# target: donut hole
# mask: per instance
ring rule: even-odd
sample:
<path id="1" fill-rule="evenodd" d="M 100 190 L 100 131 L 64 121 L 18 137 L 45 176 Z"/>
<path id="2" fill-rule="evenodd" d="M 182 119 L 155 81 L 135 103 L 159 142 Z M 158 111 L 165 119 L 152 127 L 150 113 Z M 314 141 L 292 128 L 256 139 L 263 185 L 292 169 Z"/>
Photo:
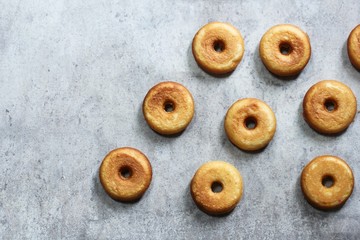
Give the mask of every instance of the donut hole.
<path id="1" fill-rule="evenodd" d="M 121 167 L 119 171 L 119 174 L 121 178 L 123 178 L 127 179 L 131 177 L 132 175 L 132 171 L 130 167 L 126 166 L 122 167 Z"/>
<path id="2" fill-rule="evenodd" d="M 324 187 L 329 188 L 333 186 L 334 184 L 334 178 L 332 176 L 326 175 L 322 178 L 322 184 Z"/>
<path id="3" fill-rule="evenodd" d="M 325 108 L 328 112 L 332 112 L 336 109 L 337 105 L 335 101 L 331 99 L 327 99 L 324 103 Z"/>
<path id="4" fill-rule="evenodd" d="M 164 110 L 167 112 L 173 112 L 175 108 L 175 106 L 173 102 L 169 101 L 165 102 L 164 106 Z"/>
<path id="5" fill-rule="evenodd" d="M 224 51 L 225 47 L 225 45 L 223 41 L 221 40 L 216 40 L 215 42 L 214 40 L 213 47 L 216 52 L 220 52 Z"/>
<path id="6" fill-rule="evenodd" d="M 247 129 L 251 130 L 256 128 L 257 124 L 257 123 L 256 119 L 252 117 L 249 117 L 245 119 L 244 124 Z"/>
<path id="7" fill-rule="evenodd" d="M 217 193 L 221 192 L 223 190 L 223 186 L 222 183 L 221 183 L 217 181 L 216 181 L 212 183 L 211 188 L 212 192 Z"/>
<path id="8" fill-rule="evenodd" d="M 290 44 L 286 43 L 281 43 L 279 46 L 280 53 L 283 55 L 288 55 L 292 52 L 292 48 Z"/>

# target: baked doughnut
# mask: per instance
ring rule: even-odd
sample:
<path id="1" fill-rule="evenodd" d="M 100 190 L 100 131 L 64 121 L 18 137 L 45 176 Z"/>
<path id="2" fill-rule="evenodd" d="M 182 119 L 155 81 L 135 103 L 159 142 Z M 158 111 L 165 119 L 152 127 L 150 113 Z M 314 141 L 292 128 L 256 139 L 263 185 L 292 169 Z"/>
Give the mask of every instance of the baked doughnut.
<path id="1" fill-rule="evenodd" d="M 291 76 L 299 74 L 306 66 L 311 56 L 311 48 L 308 35 L 299 28 L 293 25 L 287 24 L 272 26 L 263 36 L 261 40 L 259 49 L 261 60 L 269 71 L 278 76 Z"/>
<path id="2" fill-rule="evenodd" d="M 348 38 L 347 45 L 348 55 L 350 60 L 354 67 L 360 70 L 360 25 L 357 25 L 351 32 Z"/>
<path id="3" fill-rule="evenodd" d="M 303 116 L 307 123 L 316 131 L 323 134 L 334 134 L 342 132 L 350 125 L 354 118 L 357 110 L 357 104 L 355 96 L 349 87 L 342 83 L 334 80 L 323 80 L 312 86 L 307 92 L 303 101 Z"/>
<path id="4" fill-rule="evenodd" d="M 143 113 L 146 121 L 151 128 L 158 133 L 166 135 L 179 133 L 184 130 L 192 120 L 194 113 L 194 102 L 191 93 L 181 84 L 174 82 L 163 82 L 156 85 L 149 90 L 143 101 Z"/>
<path id="5" fill-rule="evenodd" d="M 194 201 L 199 208 L 207 214 L 214 215 L 226 214 L 233 210 L 241 199 L 243 188 L 242 178 L 238 170 L 231 164 L 221 161 L 212 161 L 204 164 L 197 170 L 191 181 L 191 194 Z"/>
<path id="6" fill-rule="evenodd" d="M 192 50 L 195 60 L 202 69 L 212 74 L 223 74 L 231 72 L 235 69 L 243 57 L 244 51 L 244 42 L 241 33 L 234 27 L 227 23 L 214 22 L 204 25 L 196 34 L 192 43 Z"/>
<path id="7" fill-rule="evenodd" d="M 106 156 L 102 162 L 99 172 L 100 181 L 107 194 L 113 199 L 126 202 L 138 200 L 145 192 L 149 187 L 152 177 L 152 168 L 150 163 L 146 156 L 143 153 L 136 149 L 128 147 L 114 149 L 109 153 Z"/>
<path id="8" fill-rule="evenodd" d="M 321 209 L 333 209 L 341 207 L 351 195 L 354 187 L 354 179 L 352 171 L 345 161 L 337 157 L 336 156 L 325 156 L 319 156 L 312 160 L 303 170 L 301 176 L 301 188 L 304 195 L 308 202 L 315 207 Z"/>
<path id="9" fill-rule="evenodd" d="M 274 113 L 268 105 L 262 101 L 254 98 L 247 98 L 236 101 L 229 109 L 225 117 L 224 127 L 229 140 L 240 149 L 248 151 L 255 151 L 264 148 L 272 139 L 276 130 L 276 119 Z"/>

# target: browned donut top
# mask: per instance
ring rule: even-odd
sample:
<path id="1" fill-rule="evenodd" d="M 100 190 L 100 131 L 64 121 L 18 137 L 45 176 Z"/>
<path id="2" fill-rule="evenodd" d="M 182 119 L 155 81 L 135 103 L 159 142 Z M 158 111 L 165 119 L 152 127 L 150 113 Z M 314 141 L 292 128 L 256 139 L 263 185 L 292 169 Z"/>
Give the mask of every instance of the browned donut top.
<path id="1" fill-rule="evenodd" d="M 307 64 L 310 58 L 311 52 L 311 48 L 308 35 L 299 28 L 293 25 L 287 24 L 272 26 L 263 36 L 261 40 L 259 49 L 261 58 L 268 70 L 277 75 L 282 76 L 289 76 L 298 74 Z"/>
<path id="2" fill-rule="evenodd" d="M 269 106 L 261 100 L 253 98 L 245 98 L 237 101 L 230 107 L 226 115 L 224 124 L 226 133 L 231 142 L 241 149 L 249 151 L 258 150 L 265 147 L 270 142 L 274 135 L 276 130 L 276 120 L 275 115 Z M 247 128 L 247 121 L 254 121 L 254 128 Z"/>
<path id="3" fill-rule="evenodd" d="M 191 191 L 193 199 L 200 209 L 209 214 L 222 214 L 230 212 L 237 204 L 241 198 L 243 189 L 242 178 L 238 170 L 231 164 L 221 161 L 213 161 L 204 164 L 198 169 L 193 178 L 191 184 Z M 223 189 L 219 192 L 212 192 L 212 183 L 220 183 Z"/>
<path id="4" fill-rule="evenodd" d="M 241 60 L 244 52 L 244 44 L 243 39 L 239 31 L 234 27 L 227 23 L 213 22 L 204 26 L 198 31 L 193 40 L 192 47 L 193 54 L 198 64 L 205 70 L 214 74 L 224 74 L 233 71 Z"/>
<path id="5" fill-rule="evenodd" d="M 349 58 L 351 62 L 356 68 L 360 70 L 360 25 L 357 25 L 351 32 L 348 38 L 347 45 L 348 52 Z"/>
<path id="6" fill-rule="evenodd" d="M 321 133 L 328 134 L 335 134 L 343 131 L 350 125 L 354 118 L 357 110 L 357 105 L 355 96 L 349 87 L 342 83 L 334 80 L 323 80 L 312 86 L 307 92 L 303 101 L 304 118 L 312 128 Z M 334 106 L 334 110 L 328 110 L 327 105 L 330 104 Z"/>
<path id="7" fill-rule="evenodd" d="M 184 130 L 192 120 L 194 113 L 194 102 L 191 93 L 181 84 L 174 82 L 162 82 L 151 88 L 145 97 L 143 104 L 143 113 L 147 122 L 152 129 L 162 134 L 174 134 Z"/>
<path id="8" fill-rule="evenodd" d="M 337 157 L 325 155 L 317 157 L 310 162 L 303 170 L 301 177 L 301 185 L 304 195 L 311 204 L 317 208 L 326 209 L 336 208 L 344 204 L 351 194 L 353 190 L 354 183 L 354 179 L 352 171 L 345 161 Z M 331 179 L 332 185 L 328 187 L 324 185 L 324 179 Z"/>
<path id="9" fill-rule="evenodd" d="M 142 196 L 149 186 L 152 178 L 152 169 L 149 161 L 145 155 L 138 150 L 133 148 L 126 147 L 122 148 L 119 148 L 112 151 L 105 157 L 100 167 L 99 176 L 100 176 L 100 180 L 106 192 L 114 199 L 122 201 L 134 201 Z"/>

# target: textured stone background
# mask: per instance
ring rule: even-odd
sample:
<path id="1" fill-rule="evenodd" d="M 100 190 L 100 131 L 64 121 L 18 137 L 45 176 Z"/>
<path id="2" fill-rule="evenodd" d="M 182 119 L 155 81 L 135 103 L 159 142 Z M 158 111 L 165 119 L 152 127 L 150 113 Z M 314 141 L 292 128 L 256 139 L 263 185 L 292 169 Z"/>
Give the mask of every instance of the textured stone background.
<path id="1" fill-rule="evenodd" d="M 360 239 L 360 206 L 359 115 L 344 134 L 336 137 L 327 137 L 314 133 L 303 120 L 301 105 L 304 94 L 311 85 L 322 79 L 338 79 L 349 85 L 360 98 L 360 73 L 349 64 L 345 45 L 348 34 L 360 21 L 360 4 L 358 0 L 322 1 L 238 1 L 223 0 L 169 1 L 61 0 L 37 1 L 1 0 L 0 5 L 0 132 L 0 236 L 4 239 L 149 239 L 256 239 L 342 239 Z M 351 166 L 356 177 L 355 191 L 341 211 L 321 212 L 311 207 L 303 198 L 299 185 L 299 176 L 306 163 L 317 155 L 332 154 L 344 158 Z M 132 204 L 117 203 L 106 195 L 99 183 L 98 168 L 103 158 L 110 150 L 122 146 L 132 146 L 144 152 L 151 160 L 154 175 L 150 188 L 139 202 Z M 219 158 L 233 164 L 240 170 L 244 180 L 244 195 L 238 207 L 227 217 L 211 217 L 198 210 L 189 193 L 189 183 L 195 171 L 202 163 Z M 242 32 L 245 40 L 245 56 L 235 72 L 226 78 L 215 78 L 203 72 L 195 63 L 190 48 L 193 36 L 202 25 L 214 20 L 230 22 Z M 184 84 L 193 94 L 196 106 L 196 115 L 185 133 L 176 137 L 164 137 L 153 132 L 144 121 L 141 111 L 142 100 L 148 90 L 157 82 L 171 80 Z M 275 138 L 263 152 L 253 154 L 240 151 L 227 140 L 223 128 L 223 119 L 228 108 L 236 99 L 244 97 L 257 97 L 267 102 L 275 111 L 278 122 Z M 269 27 L 281 23 L 292 23 L 298 25 L 309 34 L 312 46 L 312 57 L 307 67 L 296 79 L 288 80 L 276 78 L 265 69 L 259 58 L 258 45 L 260 38 Z"/>

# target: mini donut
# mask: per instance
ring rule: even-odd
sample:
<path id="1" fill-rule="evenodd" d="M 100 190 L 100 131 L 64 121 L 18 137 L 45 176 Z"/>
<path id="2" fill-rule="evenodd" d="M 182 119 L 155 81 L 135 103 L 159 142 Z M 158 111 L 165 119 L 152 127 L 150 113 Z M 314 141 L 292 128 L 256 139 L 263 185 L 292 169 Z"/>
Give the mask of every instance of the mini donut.
<path id="1" fill-rule="evenodd" d="M 174 82 L 163 82 L 156 85 L 149 90 L 143 101 L 143 114 L 148 125 L 155 131 L 163 135 L 175 134 L 181 132 L 188 126 L 192 119 L 194 114 L 194 102 L 191 93 L 181 84 Z"/>
<path id="2" fill-rule="evenodd" d="M 221 161 L 212 161 L 204 164 L 197 170 L 191 181 L 191 194 L 194 201 L 199 208 L 206 213 L 212 215 L 217 215 L 229 213 L 234 209 L 242 197 L 243 187 L 242 178 L 238 170 L 231 164 Z M 219 192 L 215 187 L 217 184 L 221 188 Z"/>
<path id="3" fill-rule="evenodd" d="M 348 38 L 347 44 L 347 48 L 348 54 L 350 61 L 353 65 L 353 66 L 359 70 L 360 70 L 360 25 L 357 25 L 351 32 Z"/>
<path id="4" fill-rule="evenodd" d="M 246 151 L 252 151 L 259 150 L 267 146 L 274 136 L 276 129 L 276 120 L 275 115 L 269 106 L 262 101 L 254 98 L 247 98 L 236 101 L 228 110 L 225 119 L 224 125 L 227 136 L 231 142 L 239 148 Z"/>
<path id="5" fill-rule="evenodd" d="M 305 197 L 310 204 L 316 208 L 327 210 L 328 209 L 335 209 L 340 207 L 345 203 L 352 193 L 354 185 L 354 177 L 351 169 L 346 162 L 338 157 L 326 155 L 328 156 L 319 156 L 312 160 L 303 170 L 301 176 L 301 188 Z"/>
<path id="6" fill-rule="evenodd" d="M 357 107 L 356 97 L 355 96 L 349 87 L 342 83 L 334 80 L 323 80 L 312 86 L 307 92 L 303 101 L 303 116 L 307 123 L 316 131 L 323 134 L 334 134 L 343 132 L 351 123 L 356 115 Z"/>
<path id="7" fill-rule="evenodd" d="M 192 50 L 195 60 L 202 69 L 212 74 L 225 74 L 234 71 L 237 66 L 240 62 L 244 53 L 244 42 L 241 33 L 234 27 L 228 23 L 216 22 L 211 22 L 202 27 L 195 35 L 192 44 Z"/>
<path id="8" fill-rule="evenodd" d="M 290 24 L 283 24 L 271 27 L 263 36 L 260 42 L 259 50 L 261 59 L 267 69 L 272 73 L 279 76 L 291 76 L 299 74 L 306 66 L 311 56 L 311 48 L 309 38 L 307 34 L 299 28 Z"/>
<path id="9" fill-rule="evenodd" d="M 128 147 L 114 149 L 109 153 L 106 156 L 102 162 L 99 172 L 100 181 L 107 194 L 112 198 L 116 200 L 126 202 L 138 200 L 145 192 L 149 187 L 152 177 L 152 167 L 147 157 L 143 153 L 136 149 Z"/>

